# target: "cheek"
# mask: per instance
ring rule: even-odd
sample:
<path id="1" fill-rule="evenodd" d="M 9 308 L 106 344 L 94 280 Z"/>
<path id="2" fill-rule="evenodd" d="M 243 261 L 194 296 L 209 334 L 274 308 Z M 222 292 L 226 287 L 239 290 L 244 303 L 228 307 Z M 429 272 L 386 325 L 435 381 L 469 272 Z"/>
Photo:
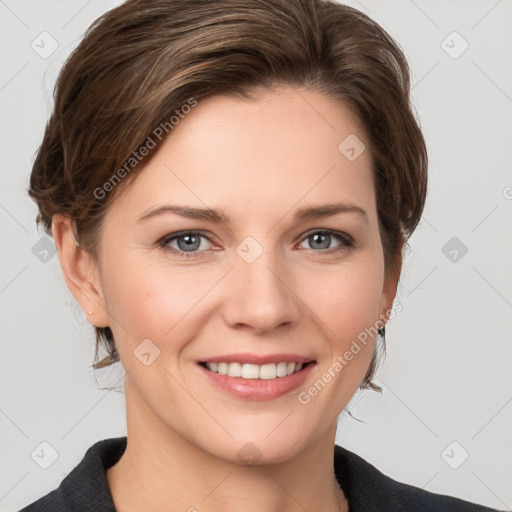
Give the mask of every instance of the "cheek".
<path id="1" fill-rule="evenodd" d="M 197 273 L 190 269 L 178 269 L 169 265 L 150 265 L 141 260 L 137 261 L 122 257 L 120 253 L 118 258 L 104 261 L 106 270 L 103 282 L 103 286 L 107 304 L 111 328 L 115 336 L 120 354 L 132 352 L 144 339 L 150 339 L 160 348 L 173 353 L 179 351 L 192 334 L 194 313 L 201 310 L 201 298 L 208 293 L 216 281 L 211 272 L 198 278 Z"/>
<path id="2" fill-rule="evenodd" d="M 362 255 L 356 256 L 350 261 L 345 262 L 328 270 L 304 275 L 300 279 L 300 298 L 309 306 L 316 316 L 323 321 L 328 337 L 342 349 L 345 343 L 357 336 L 361 332 L 375 324 L 379 317 L 383 286 L 383 262 L 378 251 L 374 252 L 369 251 Z"/>
<path id="3" fill-rule="evenodd" d="M 323 384 L 332 383 L 328 385 L 330 391 L 324 394 L 318 403 L 339 403 L 340 408 L 344 407 L 358 387 L 368 369 L 374 350 L 380 312 L 384 274 L 383 259 L 378 251 L 369 252 L 323 275 L 317 274 L 315 279 L 303 279 L 303 296 L 307 298 L 303 301 L 310 305 L 316 317 L 322 321 L 317 324 L 322 325 L 325 336 L 327 356 L 316 370 L 316 378 L 322 381 L 319 385 L 319 389 L 313 389 L 312 394 L 319 392 Z"/>

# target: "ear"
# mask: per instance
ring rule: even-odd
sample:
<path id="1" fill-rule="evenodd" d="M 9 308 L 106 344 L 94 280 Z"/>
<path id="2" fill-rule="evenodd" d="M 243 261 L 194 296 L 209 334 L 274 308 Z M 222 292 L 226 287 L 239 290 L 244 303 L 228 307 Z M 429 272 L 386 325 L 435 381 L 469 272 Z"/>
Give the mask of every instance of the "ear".
<path id="1" fill-rule="evenodd" d="M 76 300 L 80 305 L 88 321 L 96 327 L 109 327 L 109 322 L 105 298 L 102 290 L 98 267 L 88 252 L 77 245 L 74 228 L 74 221 L 62 215 L 54 215 L 52 219 L 52 233 L 58 252 L 59 260 L 66 284 Z"/>
<path id="2" fill-rule="evenodd" d="M 395 298 L 402 266 L 402 254 L 400 253 L 397 257 L 398 261 L 396 263 L 395 271 L 386 276 L 384 282 L 380 307 L 380 319 L 382 319 L 386 324 L 393 309 L 393 303 Z"/>

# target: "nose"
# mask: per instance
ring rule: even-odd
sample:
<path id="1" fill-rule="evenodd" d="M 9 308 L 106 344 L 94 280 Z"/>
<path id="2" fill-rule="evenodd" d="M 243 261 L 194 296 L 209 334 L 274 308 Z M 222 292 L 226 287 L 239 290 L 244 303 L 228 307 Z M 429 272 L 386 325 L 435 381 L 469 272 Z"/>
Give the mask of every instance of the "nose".
<path id="1" fill-rule="evenodd" d="M 278 262 L 276 258 L 269 253 L 265 251 L 251 264 L 238 257 L 233 269 L 228 275 L 228 279 L 226 283 L 226 297 L 223 308 L 223 316 L 226 322 L 231 328 L 248 330 L 260 335 L 271 332 L 279 327 L 292 325 L 300 319 L 300 300 L 294 290 L 293 276 L 289 269 L 284 262 Z"/>

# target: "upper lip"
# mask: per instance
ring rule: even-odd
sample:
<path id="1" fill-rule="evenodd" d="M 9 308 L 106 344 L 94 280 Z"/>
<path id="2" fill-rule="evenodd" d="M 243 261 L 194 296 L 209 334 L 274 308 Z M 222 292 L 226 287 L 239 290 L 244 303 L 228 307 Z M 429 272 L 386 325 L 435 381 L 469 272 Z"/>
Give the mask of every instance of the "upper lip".
<path id="1" fill-rule="evenodd" d="M 287 362 L 301 363 L 303 364 L 314 361 L 314 359 L 295 354 L 287 353 L 273 354 L 261 355 L 263 354 L 240 353 L 238 354 L 227 354 L 219 356 L 205 358 L 200 361 L 202 363 L 235 363 L 233 362 L 261 365 L 274 363 Z"/>

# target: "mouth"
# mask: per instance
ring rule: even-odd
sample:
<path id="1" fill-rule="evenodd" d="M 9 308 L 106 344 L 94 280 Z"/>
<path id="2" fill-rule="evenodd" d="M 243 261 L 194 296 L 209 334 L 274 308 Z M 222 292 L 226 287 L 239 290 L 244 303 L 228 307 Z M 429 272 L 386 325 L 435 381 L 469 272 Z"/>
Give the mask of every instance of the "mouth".
<path id="1" fill-rule="evenodd" d="M 315 365 L 317 361 L 295 355 L 259 356 L 258 355 L 241 355 L 223 356 L 198 362 L 198 366 L 208 382 L 238 398 L 253 400 L 267 400 L 276 398 L 292 392 L 302 385 Z"/>
<path id="2" fill-rule="evenodd" d="M 228 377 L 239 378 L 250 380 L 252 379 L 267 380 L 286 377 L 291 375 L 300 371 L 311 362 L 301 363 L 282 361 L 277 363 L 270 363 L 261 365 L 249 363 L 230 362 L 204 362 L 200 363 L 203 367 L 212 372 L 221 375 L 227 375 Z"/>

